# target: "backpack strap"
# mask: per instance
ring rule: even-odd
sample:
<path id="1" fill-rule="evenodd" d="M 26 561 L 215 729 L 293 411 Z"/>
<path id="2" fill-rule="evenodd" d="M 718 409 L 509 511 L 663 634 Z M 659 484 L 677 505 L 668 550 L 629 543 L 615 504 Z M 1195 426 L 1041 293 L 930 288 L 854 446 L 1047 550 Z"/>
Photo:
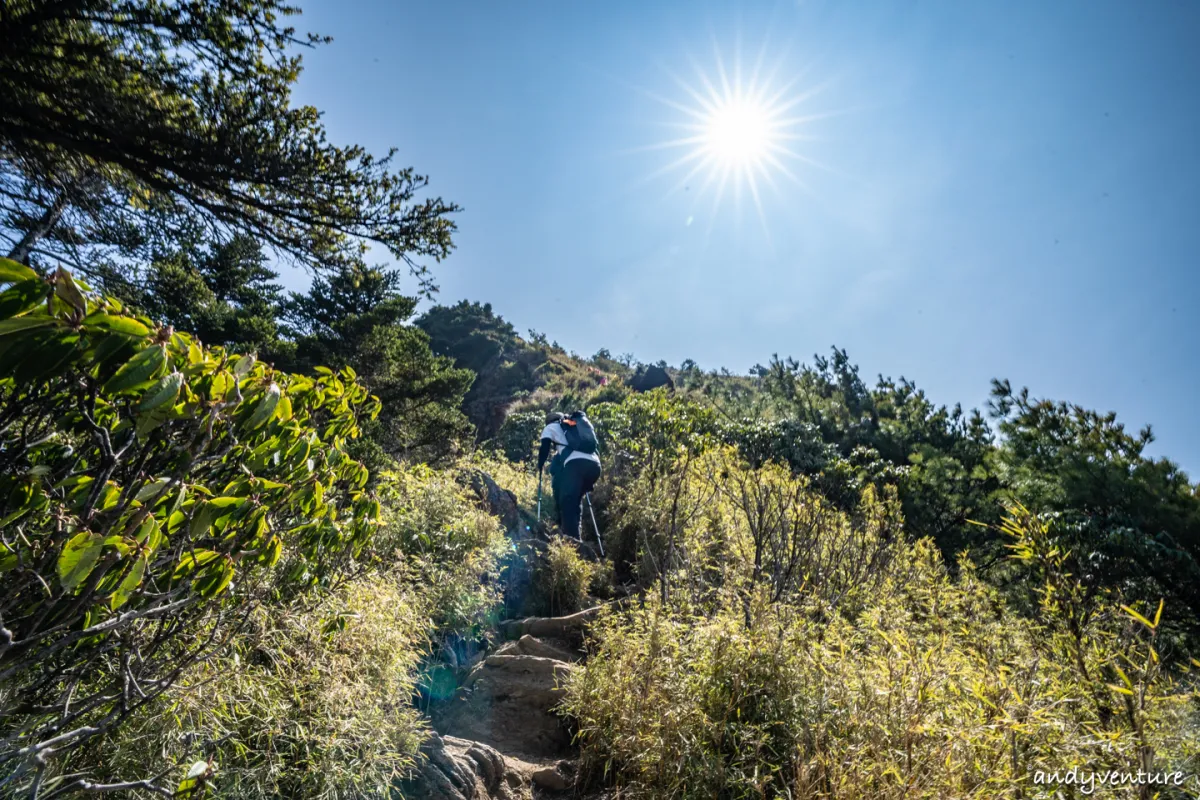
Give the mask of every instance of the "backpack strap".
<path id="1" fill-rule="evenodd" d="M 566 417 L 558 423 L 563 431 L 564 437 L 569 444 L 564 445 L 560 453 L 564 467 L 567 459 L 576 451 L 569 445 L 570 438 L 567 434 L 567 430 L 568 426 L 575 427 L 577 423 L 569 417 Z"/>

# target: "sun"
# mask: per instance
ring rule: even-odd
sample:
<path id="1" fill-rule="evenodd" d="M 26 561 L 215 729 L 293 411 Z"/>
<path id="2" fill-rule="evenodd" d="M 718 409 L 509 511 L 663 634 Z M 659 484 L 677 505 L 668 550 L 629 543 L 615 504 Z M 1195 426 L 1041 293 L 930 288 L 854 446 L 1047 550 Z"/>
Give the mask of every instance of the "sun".
<path id="1" fill-rule="evenodd" d="M 751 99 L 736 97 L 727 102 L 723 102 L 712 109 L 704 123 L 704 147 L 713 158 L 732 166 L 742 166 L 761 162 L 776 145 L 772 138 L 773 131 L 769 109 Z"/>
<path id="2" fill-rule="evenodd" d="M 810 129 L 814 122 L 832 113 L 799 113 L 800 108 L 818 94 L 824 86 L 805 87 L 800 84 L 806 73 L 800 70 L 787 77 L 786 58 L 779 59 L 771 70 L 764 69 L 765 43 L 753 64 L 744 65 L 738 53 L 728 70 L 714 40 L 713 68 L 705 69 L 693 60 L 694 77 L 689 82 L 666 70 L 682 94 L 674 98 L 644 90 L 640 91 L 669 109 L 675 118 L 662 124 L 679 132 L 676 136 L 635 150 L 682 149 L 682 155 L 645 178 L 650 181 L 668 173 L 684 173 L 670 191 L 690 191 L 693 205 L 711 193 L 713 217 L 730 190 L 738 207 L 745 192 L 751 197 L 765 228 L 764 189 L 769 188 L 782 197 L 779 181 L 784 178 L 808 193 L 809 189 L 796 173 L 797 164 L 830 169 L 799 150 L 799 143 L 816 139 Z"/>

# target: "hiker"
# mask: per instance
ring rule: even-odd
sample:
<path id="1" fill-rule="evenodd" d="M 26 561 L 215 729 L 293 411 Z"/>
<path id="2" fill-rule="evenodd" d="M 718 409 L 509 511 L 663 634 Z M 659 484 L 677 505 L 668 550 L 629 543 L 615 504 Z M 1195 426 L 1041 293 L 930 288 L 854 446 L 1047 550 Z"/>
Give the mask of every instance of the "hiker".
<path id="1" fill-rule="evenodd" d="M 558 513 L 561 532 L 581 540 L 581 515 L 583 498 L 594 486 L 601 474 L 601 463 L 596 451 L 597 443 L 594 429 L 584 412 L 576 411 L 569 415 L 553 412 L 547 416 L 547 426 L 542 430 L 537 469 L 540 473 L 552 449 L 556 452 L 550 464 L 551 486 Z"/>

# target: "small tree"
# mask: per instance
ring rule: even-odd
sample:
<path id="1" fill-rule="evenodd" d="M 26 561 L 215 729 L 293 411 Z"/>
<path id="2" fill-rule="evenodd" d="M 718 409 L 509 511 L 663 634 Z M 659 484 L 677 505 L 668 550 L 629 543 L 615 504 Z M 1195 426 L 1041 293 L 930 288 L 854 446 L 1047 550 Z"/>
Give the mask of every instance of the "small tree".
<path id="1" fill-rule="evenodd" d="M 171 688 L 185 669 L 220 646 L 255 602 L 331 581 L 370 540 L 379 504 L 363 492 L 368 470 L 347 456 L 345 446 L 378 411 L 378 402 L 354 381 L 354 372 L 318 368 L 316 378 L 282 374 L 251 357 L 203 347 L 189 336 L 123 313 L 118 302 L 95 295 L 61 269 L 49 280 L 14 262 L 0 259 L 0 321 L 0 567 L 5 587 L 0 602 L 0 763 L 7 793 L 23 789 L 43 799 L 95 787 L 82 775 L 55 775 L 55 758 L 108 731 Z M 202 786 L 212 767 L 200 762 L 182 788 Z"/>
<path id="2" fill-rule="evenodd" d="M 453 206 L 436 199 L 416 200 L 427 180 L 410 169 L 393 167 L 391 153 L 379 158 L 356 146 L 340 147 L 328 142 L 318 109 L 294 105 L 291 90 L 302 69 L 296 47 L 312 47 L 328 39 L 298 33 L 285 22 L 300 11 L 278 0 L 80 0 L 76 2 L 5 2 L 0 13 L 0 206 L 14 259 L 49 254 L 91 267 L 87 249 L 112 247 L 126 254 L 169 250 L 198 230 L 215 230 L 221 240 L 240 232 L 314 269 L 357 259 L 365 242 L 377 243 L 424 277 L 426 269 L 413 258 L 442 258 L 451 248 Z"/>

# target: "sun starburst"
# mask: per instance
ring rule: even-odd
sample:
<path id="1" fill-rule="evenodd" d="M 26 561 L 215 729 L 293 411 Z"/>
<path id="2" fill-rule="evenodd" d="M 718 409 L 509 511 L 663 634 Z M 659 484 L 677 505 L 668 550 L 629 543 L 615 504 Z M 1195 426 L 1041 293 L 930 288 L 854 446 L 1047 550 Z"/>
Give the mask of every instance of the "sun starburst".
<path id="1" fill-rule="evenodd" d="M 649 176 L 652 180 L 664 175 L 684 173 L 671 190 L 690 190 L 697 180 L 701 184 L 693 196 L 695 203 L 711 193 L 714 217 L 730 190 L 739 206 L 743 190 L 748 190 L 764 227 L 763 189 L 767 186 L 782 197 L 777 179 L 783 178 L 805 191 L 809 189 L 797 174 L 798 165 L 826 167 L 795 149 L 797 142 L 814 139 L 810 124 L 829 114 L 821 113 L 798 114 L 799 107 L 817 95 L 821 87 L 800 89 L 803 73 L 781 81 L 785 61 L 780 60 L 773 69 L 764 72 L 765 44 L 747 75 L 739 56 L 734 56 L 731 75 L 714 43 L 714 68 L 706 70 L 693 61 L 694 79 L 689 82 L 669 72 L 684 97 L 682 101 L 654 94 L 649 95 L 678 116 L 666 124 L 683 134 L 643 149 L 680 149 L 684 153 Z"/>

